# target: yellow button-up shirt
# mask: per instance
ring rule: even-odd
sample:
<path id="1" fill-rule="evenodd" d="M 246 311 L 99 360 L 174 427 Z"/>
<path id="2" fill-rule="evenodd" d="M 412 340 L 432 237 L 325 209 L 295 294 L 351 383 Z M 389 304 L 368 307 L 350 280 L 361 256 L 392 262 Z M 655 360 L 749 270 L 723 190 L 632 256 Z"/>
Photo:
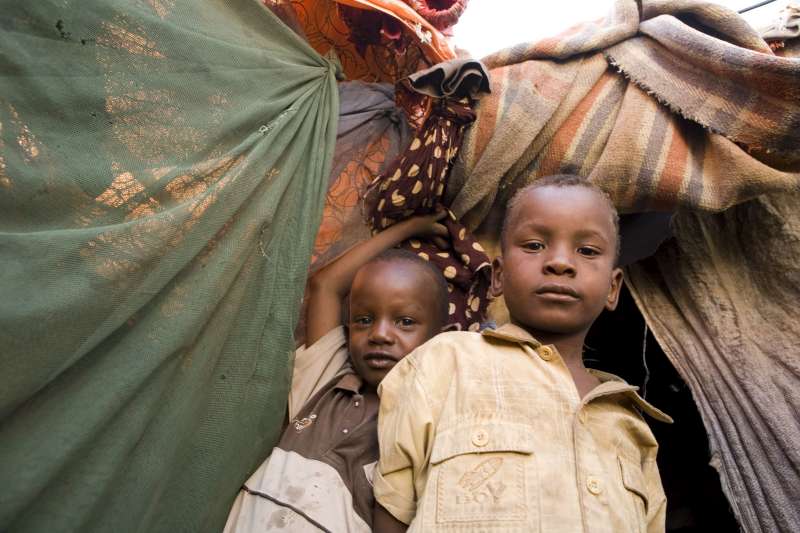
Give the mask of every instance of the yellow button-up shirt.
<path id="1" fill-rule="evenodd" d="M 554 346 L 543 346 L 520 327 L 509 325 L 479 333 L 454 332 L 438 335 L 400 362 L 381 383 L 379 425 L 380 458 L 374 481 L 375 498 L 398 519 L 410 525 L 410 531 L 618 532 L 664 532 L 666 501 L 656 463 L 657 443 L 639 410 L 668 423 L 672 419 L 637 396 L 635 388 L 614 375 L 593 371 L 602 383 L 581 399 L 570 373 Z"/>

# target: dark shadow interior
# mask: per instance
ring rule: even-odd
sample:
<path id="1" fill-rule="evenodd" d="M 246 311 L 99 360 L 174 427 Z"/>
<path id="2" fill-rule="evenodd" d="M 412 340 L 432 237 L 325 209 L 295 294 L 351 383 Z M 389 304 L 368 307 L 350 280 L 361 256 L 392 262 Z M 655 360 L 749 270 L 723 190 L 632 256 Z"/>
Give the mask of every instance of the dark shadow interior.
<path id="1" fill-rule="evenodd" d="M 640 393 L 645 399 L 671 416 L 676 422 L 670 425 L 647 418 L 660 446 L 658 463 L 668 501 L 666 531 L 675 533 L 726 532 L 737 533 L 739 529 L 729 505 L 722 491 L 718 474 L 709 464 L 710 457 L 707 435 L 689 389 L 669 361 L 650 331 L 645 335 L 645 322 L 628 289 L 624 287 L 617 310 L 613 313 L 605 312 L 600 316 L 587 337 L 584 358 L 587 366 L 616 374 L 630 383 L 640 387 Z"/>

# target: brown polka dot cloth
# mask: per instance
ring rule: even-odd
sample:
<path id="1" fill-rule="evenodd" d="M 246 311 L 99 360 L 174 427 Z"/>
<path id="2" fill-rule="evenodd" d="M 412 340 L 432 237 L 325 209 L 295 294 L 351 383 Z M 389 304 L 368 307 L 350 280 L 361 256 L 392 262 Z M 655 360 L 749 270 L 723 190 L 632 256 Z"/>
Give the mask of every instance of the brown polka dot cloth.
<path id="1" fill-rule="evenodd" d="M 461 145 L 465 129 L 475 118 L 470 97 L 457 99 L 446 98 L 435 100 L 429 115 L 405 152 L 394 161 L 384 174 L 378 176 L 370 186 L 367 198 L 369 224 L 377 232 L 409 216 L 431 214 L 444 208 L 442 200 L 450 167 Z M 448 282 L 450 318 L 448 328 L 477 330 L 486 317 L 490 279 L 490 261 L 482 247 L 448 209 L 448 216 L 441 221 L 449 233 L 449 249 L 440 249 L 432 241 L 411 239 L 400 246 L 437 265 Z"/>

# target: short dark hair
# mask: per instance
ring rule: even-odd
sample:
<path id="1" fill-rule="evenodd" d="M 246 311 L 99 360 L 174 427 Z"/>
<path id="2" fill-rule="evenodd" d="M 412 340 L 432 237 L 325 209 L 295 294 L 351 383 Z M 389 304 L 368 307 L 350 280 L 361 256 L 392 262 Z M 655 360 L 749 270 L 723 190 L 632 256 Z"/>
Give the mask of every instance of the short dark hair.
<path id="1" fill-rule="evenodd" d="M 608 194 L 596 185 L 577 175 L 565 174 L 559 174 L 557 175 L 551 175 L 540 178 L 528 185 L 518 190 L 507 203 L 500 234 L 500 241 L 501 249 L 505 248 L 505 242 L 508 229 L 509 221 L 516 205 L 520 199 L 533 190 L 544 187 L 582 187 L 590 190 L 596 193 L 606 201 L 610 211 L 616 239 L 615 259 L 614 263 L 617 264 L 620 256 L 621 243 L 620 241 L 619 216 L 616 207 Z"/>
<path id="2" fill-rule="evenodd" d="M 419 266 L 425 270 L 433 283 L 437 306 L 435 318 L 439 323 L 440 327 L 444 326 L 448 323 L 449 315 L 449 294 L 447 284 L 442 272 L 432 263 L 405 249 L 393 248 L 385 251 L 368 261 L 364 266 L 371 264 L 382 262 L 388 262 L 405 261 Z"/>

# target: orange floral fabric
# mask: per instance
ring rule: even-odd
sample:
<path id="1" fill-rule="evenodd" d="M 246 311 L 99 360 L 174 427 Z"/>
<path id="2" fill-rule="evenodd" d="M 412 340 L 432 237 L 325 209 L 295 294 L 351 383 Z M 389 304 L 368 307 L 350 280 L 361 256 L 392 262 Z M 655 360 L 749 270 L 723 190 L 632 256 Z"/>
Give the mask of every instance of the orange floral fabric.
<path id="1" fill-rule="evenodd" d="M 289 4 L 294 11 L 297 22 L 309 44 L 323 56 L 335 52 L 341 64 L 347 80 L 359 80 L 371 82 L 395 82 L 416 71 L 439 62 L 454 58 L 455 54 L 443 35 L 412 8 L 400 0 L 343 0 L 339 2 L 332 0 L 264 0 L 265 4 L 273 9 L 273 4 Z M 401 23 L 409 44 L 401 54 L 396 53 L 388 39 L 369 46 L 360 54 L 350 37 L 351 31 L 343 19 L 338 8 L 340 4 L 360 9 L 380 11 Z"/>

